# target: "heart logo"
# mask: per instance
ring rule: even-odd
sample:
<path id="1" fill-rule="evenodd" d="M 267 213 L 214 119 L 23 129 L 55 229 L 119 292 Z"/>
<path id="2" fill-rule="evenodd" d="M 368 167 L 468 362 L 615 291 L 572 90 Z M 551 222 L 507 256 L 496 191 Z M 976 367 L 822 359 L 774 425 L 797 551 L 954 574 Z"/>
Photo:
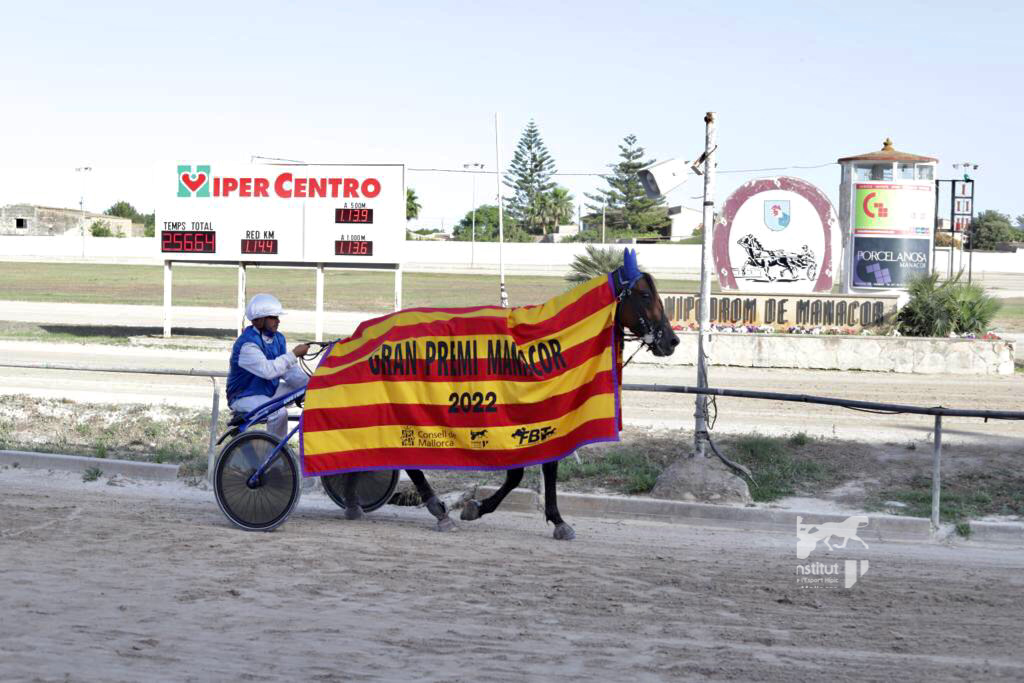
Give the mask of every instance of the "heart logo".
<path id="1" fill-rule="evenodd" d="M 193 174 L 184 171 L 180 176 L 181 181 L 190 191 L 194 193 L 207 182 L 207 174 L 204 172 L 200 172 Z"/>

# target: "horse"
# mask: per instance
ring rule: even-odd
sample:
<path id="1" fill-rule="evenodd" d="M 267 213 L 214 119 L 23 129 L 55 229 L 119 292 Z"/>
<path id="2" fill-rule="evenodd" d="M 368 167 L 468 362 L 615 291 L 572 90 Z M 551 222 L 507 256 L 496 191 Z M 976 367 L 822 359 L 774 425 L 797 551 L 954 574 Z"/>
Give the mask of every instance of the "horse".
<path id="1" fill-rule="evenodd" d="M 762 270 L 770 283 L 776 279 L 771 275 L 770 268 L 776 266 L 780 267 L 779 277 L 787 270 L 791 279 L 796 279 L 795 269 L 799 268 L 806 269 L 807 279 L 813 279 L 812 272 L 816 272 L 816 265 L 813 252 L 805 244 L 801 253 L 795 253 L 782 250 L 768 250 L 764 248 L 756 237 L 751 234 L 747 234 L 736 242 L 747 251 L 748 258 L 741 269 L 744 274 L 748 265 Z"/>
<path id="2" fill-rule="evenodd" d="M 671 356 L 680 341 L 669 323 L 652 275 L 639 271 L 634 252 L 626 251 L 624 265 L 612 273 L 617 301 L 614 320 L 615 340 L 621 358 L 627 330 L 657 357 Z M 572 540 L 576 535 L 574 529 L 562 519 L 557 506 L 557 482 L 558 460 L 542 463 L 545 499 L 544 508 L 546 522 L 554 524 L 553 537 L 557 540 Z M 509 493 L 520 484 L 524 474 L 524 467 L 507 469 L 505 482 L 489 497 L 481 501 L 473 499 L 466 502 L 459 517 L 464 521 L 473 521 L 495 511 Z M 435 493 L 421 470 L 407 469 L 407 474 L 414 485 L 421 500 L 436 519 L 438 531 L 454 531 L 458 526 L 449 516 L 447 507 Z M 345 504 L 345 518 L 352 520 L 361 519 L 364 514 L 357 503 L 348 503 L 357 500 L 356 491 L 358 478 L 358 474 L 346 478 L 342 493 Z"/>

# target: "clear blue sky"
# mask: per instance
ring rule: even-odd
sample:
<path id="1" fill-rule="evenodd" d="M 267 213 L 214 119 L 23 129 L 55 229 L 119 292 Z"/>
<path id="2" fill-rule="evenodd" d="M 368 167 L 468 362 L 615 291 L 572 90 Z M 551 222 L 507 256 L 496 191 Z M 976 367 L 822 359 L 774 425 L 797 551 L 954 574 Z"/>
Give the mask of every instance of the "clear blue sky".
<path id="1" fill-rule="evenodd" d="M 888 135 L 900 150 L 941 158 L 940 177 L 953 177 L 952 162 L 977 162 L 977 207 L 1024 215 L 1017 168 L 1024 160 L 1024 39 L 1024 4 L 1007 2 L 711 3 L 534 2 L 437 2 L 164 3 L 5 3 L 0 31 L 0 60 L 5 88 L 0 123 L 0 205 L 22 201 L 75 207 L 84 191 L 86 208 L 99 211 L 121 198 L 149 211 L 158 201 L 146 170 L 165 161 L 244 163 L 254 154 L 318 162 L 403 163 L 412 168 L 460 168 L 469 161 L 495 166 L 494 113 L 502 115 L 501 150 L 506 167 L 524 125 L 533 117 L 561 172 L 599 172 L 615 161 L 622 136 L 634 133 L 651 158 L 692 157 L 703 149 L 703 112 L 715 110 L 719 118 L 719 203 L 745 179 L 781 173 L 724 173 L 731 170 L 823 164 L 880 147 Z M 472 186 L 469 176 L 409 171 L 406 182 L 420 194 L 425 221 L 449 225 L 470 210 Z M 839 166 L 783 172 L 813 181 L 837 201 Z M 594 177 L 559 177 L 578 199 L 602 182 Z M 478 203 L 494 200 L 494 179 L 480 177 L 477 186 Z M 671 196 L 672 202 L 696 206 L 697 183 Z M 85 164 L 95 169 L 88 177 L 73 170 Z"/>

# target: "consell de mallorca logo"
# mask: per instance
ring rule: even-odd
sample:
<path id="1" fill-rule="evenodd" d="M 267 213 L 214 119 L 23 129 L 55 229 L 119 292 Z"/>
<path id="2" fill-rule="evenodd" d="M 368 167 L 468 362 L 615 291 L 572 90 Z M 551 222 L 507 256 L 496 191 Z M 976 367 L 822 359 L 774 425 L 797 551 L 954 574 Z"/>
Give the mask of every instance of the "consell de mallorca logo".
<path id="1" fill-rule="evenodd" d="M 236 197 L 245 198 L 274 196 L 282 198 L 374 198 L 380 193 L 381 185 L 377 178 L 315 177 L 297 177 L 290 172 L 282 172 L 274 178 L 255 176 L 251 177 L 213 176 L 210 165 L 194 165 L 178 164 L 177 169 L 177 196 L 185 198 L 194 197 Z"/>

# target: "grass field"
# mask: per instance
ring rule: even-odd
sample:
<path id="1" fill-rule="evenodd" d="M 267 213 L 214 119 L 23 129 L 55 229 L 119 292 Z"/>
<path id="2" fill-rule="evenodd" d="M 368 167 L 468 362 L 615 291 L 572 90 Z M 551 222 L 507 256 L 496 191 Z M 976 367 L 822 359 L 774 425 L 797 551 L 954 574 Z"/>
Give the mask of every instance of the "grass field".
<path id="1" fill-rule="evenodd" d="M 161 266 L 0 262 L 0 300 L 79 303 L 102 303 L 160 305 L 163 300 L 163 274 Z M 402 298 L 405 307 L 431 306 L 446 307 L 497 304 L 499 293 L 497 276 L 492 275 L 468 275 L 437 273 L 404 273 Z M 386 272 L 328 269 L 325 274 L 325 306 L 326 310 L 375 312 L 390 310 L 393 302 L 394 274 Z M 174 305 L 233 307 L 237 292 L 237 269 L 233 267 L 215 267 L 174 265 L 172 297 Z M 312 310 L 315 304 L 315 272 L 311 269 L 250 267 L 247 271 L 247 292 L 273 292 L 287 309 Z M 564 291 L 569 285 L 563 278 L 548 276 L 506 276 L 506 285 L 513 305 L 539 304 Z M 658 287 L 664 291 L 697 291 L 697 281 L 661 280 Z"/>

